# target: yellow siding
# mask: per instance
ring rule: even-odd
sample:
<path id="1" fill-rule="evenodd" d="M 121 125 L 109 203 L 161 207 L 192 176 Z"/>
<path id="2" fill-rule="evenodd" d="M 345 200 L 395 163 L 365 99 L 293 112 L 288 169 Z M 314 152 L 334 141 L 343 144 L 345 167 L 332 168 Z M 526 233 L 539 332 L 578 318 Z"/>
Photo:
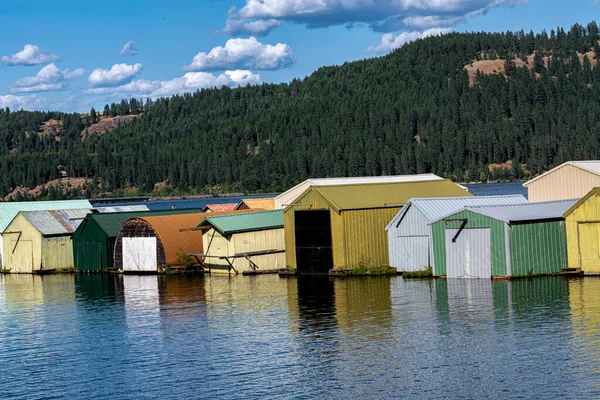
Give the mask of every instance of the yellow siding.
<path id="1" fill-rule="evenodd" d="M 567 165 L 528 185 L 528 195 L 529 201 L 534 202 L 573 199 L 580 198 L 590 191 L 592 188 L 600 186 L 600 176 L 571 165 Z"/>
<path id="2" fill-rule="evenodd" d="M 42 263 L 42 236 L 40 232 L 32 226 L 26 218 L 19 214 L 8 226 L 3 235 L 4 268 L 10 270 L 11 273 L 30 273 L 40 271 Z"/>
<path id="3" fill-rule="evenodd" d="M 272 250 L 285 250 L 284 235 L 284 229 L 273 229 L 233 234 L 228 237 L 224 237 L 212 228 L 203 235 L 203 242 L 206 256 L 231 256 L 241 253 Z M 249 258 L 258 266 L 260 270 L 277 269 L 285 267 L 285 253 L 278 253 L 274 254 L 254 256 Z M 246 258 L 237 258 L 232 262 L 238 273 L 252 269 L 249 262 Z M 210 257 L 205 261 L 212 266 L 227 268 L 229 265 L 226 260 L 219 260 L 218 258 Z M 211 272 L 220 273 L 218 272 L 229 273 L 226 269 L 216 269 Z"/>
<path id="4" fill-rule="evenodd" d="M 337 236 L 345 232 L 344 251 L 346 259 L 344 264 L 336 263 L 334 247 L 334 269 L 352 269 L 362 266 L 377 267 L 389 264 L 388 243 L 387 235 L 385 228 L 398 212 L 400 207 L 391 208 L 360 210 L 354 210 L 341 212 L 344 223 L 344 228 L 341 232 L 336 229 L 334 235 Z"/>
<path id="5" fill-rule="evenodd" d="M 42 263 L 44 270 L 64 269 L 69 268 L 74 268 L 73 253 L 73 246 L 70 236 L 60 236 L 58 237 L 45 237 L 42 241 Z"/>
<path id="6" fill-rule="evenodd" d="M 333 210 L 323 198 L 314 192 L 310 191 L 296 201 L 296 205 L 285 210 L 284 219 L 286 258 L 287 268 L 297 269 L 295 245 L 295 211 L 302 210 L 330 210 L 333 257 L 333 268 L 339 270 L 356 268 L 361 265 L 374 266 L 388 265 L 388 243 L 385 228 L 402 207 L 394 207 L 378 209 L 354 210 L 343 211 L 339 214 Z"/>
<path id="7" fill-rule="evenodd" d="M 568 254 L 569 268 L 581 268 L 583 272 L 592 273 L 600 273 L 600 198 L 594 194 L 570 214 L 566 219 L 566 223 Z"/>

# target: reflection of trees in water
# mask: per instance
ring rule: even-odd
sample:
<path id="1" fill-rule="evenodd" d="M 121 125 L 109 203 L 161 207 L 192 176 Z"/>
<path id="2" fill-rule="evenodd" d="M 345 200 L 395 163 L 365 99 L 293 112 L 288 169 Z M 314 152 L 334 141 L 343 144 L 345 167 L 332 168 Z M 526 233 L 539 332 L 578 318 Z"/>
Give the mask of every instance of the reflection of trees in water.
<path id="1" fill-rule="evenodd" d="M 109 303 L 113 304 L 117 303 L 122 304 L 124 300 L 124 295 L 123 280 L 122 276 L 113 274 L 76 274 L 74 279 L 76 295 L 79 302 L 89 302 L 94 304 Z"/>

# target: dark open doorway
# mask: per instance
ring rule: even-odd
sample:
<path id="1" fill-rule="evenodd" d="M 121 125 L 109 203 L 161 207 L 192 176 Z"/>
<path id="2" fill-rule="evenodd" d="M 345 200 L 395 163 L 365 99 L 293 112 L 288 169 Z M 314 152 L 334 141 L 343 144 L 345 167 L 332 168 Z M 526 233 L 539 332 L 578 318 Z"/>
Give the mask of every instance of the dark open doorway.
<path id="1" fill-rule="evenodd" d="M 330 215 L 329 210 L 313 210 L 309 211 L 295 211 L 295 226 L 297 267 L 298 273 L 326 273 L 333 268 L 333 262 Z"/>

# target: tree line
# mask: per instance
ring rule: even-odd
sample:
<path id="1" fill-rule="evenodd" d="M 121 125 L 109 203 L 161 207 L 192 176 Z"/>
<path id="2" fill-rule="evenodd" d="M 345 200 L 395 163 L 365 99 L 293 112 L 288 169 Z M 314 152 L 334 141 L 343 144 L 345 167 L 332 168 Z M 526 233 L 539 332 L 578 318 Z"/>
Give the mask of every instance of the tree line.
<path id="1" fill-rule="evenodd" d="M 458 181 L 485 181 L 489 179 L 522 179 L 541 172 L 567 160 L 600 158 L 600 69 L 596 64 L 600 54 L 598 25 L 594 22 L 584 26 L 576 24 L 567 31 L 560 27 L 549 32 L 457 33 L 423 39 L 405 45 L 386 56 L 320 68 L 308 77 L 281 84 L 266 84 L 236 88 L 209 89 L 153 100 L 125 100 L 105 106 L 102 116 L 140 115 L 129 124 L 120 126 L 104 134 L 81 135 L 101 117 L 94 109 L 88 114 L 0 110 L 0 195 L 4 196 L 18 186 L 33 187 L 55 178 L 58 164 L 72 177 L 90 177 L 87 196 L 105 192 L 118 194 L 131 187 L 142 193 L 149 193 L 162 181 L 167 192 L 204 193 L 215 190 L 280 192 L 309 177 L 368 176 L 432 172 Z M 503 60 L 504 71 L 470 78 L 465 67 L 480 60 Z M 63 121 L 59 136 L 38 134 L 39 126 L 50 119 Z M 71 190 L 66 196 L 82 195 L 81 191 Z M 489 170 L 492 164 L 512 166 Z M 61 197 L 46 191 L 41 197 Z M 522 67 L 517 67 L 515 60 L 528 62 Z"/>

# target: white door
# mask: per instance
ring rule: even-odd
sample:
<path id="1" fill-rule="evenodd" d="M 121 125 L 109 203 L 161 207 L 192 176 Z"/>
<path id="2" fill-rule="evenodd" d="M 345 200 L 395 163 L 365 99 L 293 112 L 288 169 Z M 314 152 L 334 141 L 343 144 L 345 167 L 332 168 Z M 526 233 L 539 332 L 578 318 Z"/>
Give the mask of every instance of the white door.
<path id="1" fill-rule="evenodd" d="M 123 238 L 123 271 L 141 271 L 146 272 L 157 271 L 157 244 L 155 237 L 149 238 L 144 238 L 135 237 L 131 238 Z"/>
<path id="2" fill-rule="evenodd" d="M 451 278 L 491 278 L 491 238 L 490 229 L 486 228 L 484 229 L 447 229 L 445 238 L 446 244 L 446 277 Z"/>
<path id="3" fill-rule="evenodd" d="M 416 236 L 408 237 L 397 237 L 395 245 L 396 246 L 395 253 L 394 267 L 401 272 L 417 271 L 424 270 L 430 266 L 429 257 L 429 238 L 426 236 Z"/>

